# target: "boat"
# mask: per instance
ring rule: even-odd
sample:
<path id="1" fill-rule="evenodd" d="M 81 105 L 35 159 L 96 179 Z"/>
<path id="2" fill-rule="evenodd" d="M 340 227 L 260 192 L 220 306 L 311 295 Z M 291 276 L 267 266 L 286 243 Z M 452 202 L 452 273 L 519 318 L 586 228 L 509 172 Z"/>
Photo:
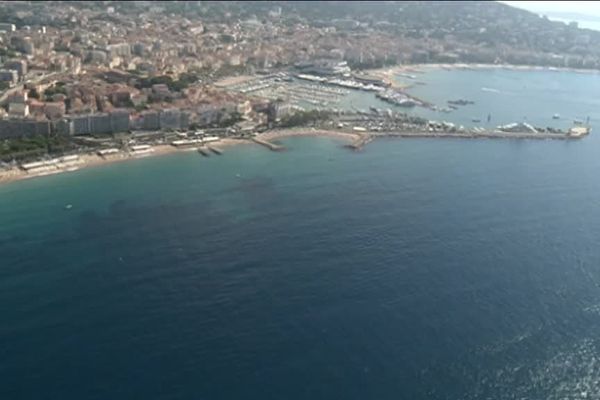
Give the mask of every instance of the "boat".
<path id="1" fill-rule="evenodd" d="M 65 209 L 68 210 L 72 209 L 73 206 L 71 204 L 67 204 L 66 206 L 65 204 Z"/>
<path id="2" fill-rule="evenodd" d="M 457 105 L 462 106 L 467 105 L 474 104 L 474 102 L 469 100 L 461 99 L 457 99 L 459 100 L 450 100 L 446 102 L 450 105 Z"/>
<path id="3" fill-rule="evenodd" d="M 476 118 L 475 118 L 471 120 L 473 121 L 472 122 L 478 123 L 482 121 L 481 120 Z"/>
<path id="4" fill-rule="evenodd" d="M 560 115 L 558 114 L 554 114 L 552 118 L 556 120 L 560 119 Z"/>

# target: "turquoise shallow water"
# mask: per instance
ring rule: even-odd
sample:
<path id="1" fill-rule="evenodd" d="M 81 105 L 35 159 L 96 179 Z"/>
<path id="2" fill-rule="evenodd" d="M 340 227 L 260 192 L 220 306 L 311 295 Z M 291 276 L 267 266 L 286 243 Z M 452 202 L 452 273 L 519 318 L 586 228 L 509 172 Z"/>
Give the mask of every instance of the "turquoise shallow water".
<path id="1" fill-rule="evenodd" d="M 336 398 L 359 399 L 589 399 L 599 393 L 600 257 L 596 244 L 600 233 L 600 139 L 593 135 L 580 141 L 409 139 L 376 140 L 358 154 L 344 149 L 338 141 L 326 138 L 296 138 L 283 141 L 290 150 L 276 154 L 256 145 L 228 148 L 223 156 L 202 157 L 193 152 L 150 158 L 0 186 L 0 399 L 132 399 Z"/>

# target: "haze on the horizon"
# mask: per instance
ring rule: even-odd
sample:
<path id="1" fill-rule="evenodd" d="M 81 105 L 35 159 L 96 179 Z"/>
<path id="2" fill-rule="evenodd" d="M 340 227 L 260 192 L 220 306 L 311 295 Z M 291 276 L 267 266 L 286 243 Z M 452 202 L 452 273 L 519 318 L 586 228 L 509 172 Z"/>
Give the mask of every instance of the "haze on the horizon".
<path id="1" fill-rule="evenodd" d="M 540 15 L 545 15 L 551 20 L 567 23 L 573 21 L 577 22 L 580 28 L 585 28 L 600 31 L 600 1 L 507 1 L 499 1 L 502 3 L 518 8 L 533 12 Z"/>
<path id="2" fill-rule="evenodd" d="M 573 13 L 596 17 L 600 17 L 600 1 L 501 1 L 501 2 L 517 8 L 523 9 L 537 13 Z"/>

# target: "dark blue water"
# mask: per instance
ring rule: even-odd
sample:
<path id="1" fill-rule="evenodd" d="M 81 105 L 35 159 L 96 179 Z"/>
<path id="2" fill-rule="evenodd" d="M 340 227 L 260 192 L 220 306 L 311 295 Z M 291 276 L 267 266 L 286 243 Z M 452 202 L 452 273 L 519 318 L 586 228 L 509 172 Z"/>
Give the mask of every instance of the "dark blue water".
<path id="1" fill-rule="evenodd" d="M 159 157 L 0 186 L 0 398 L 7 399 L 414 399 L 559 399 L 595 398 L 599 392 L 600 224 L 600 140 L 593 136 L 577 142 L 547 141 L 399 139 L 374 141 L 361 153 L 351 153 L 330 139 L 292 139 L 286 153 L 273 153 L 257 146 L 230 147 L 222 157 L 203 158 L 194 153 Z"/>

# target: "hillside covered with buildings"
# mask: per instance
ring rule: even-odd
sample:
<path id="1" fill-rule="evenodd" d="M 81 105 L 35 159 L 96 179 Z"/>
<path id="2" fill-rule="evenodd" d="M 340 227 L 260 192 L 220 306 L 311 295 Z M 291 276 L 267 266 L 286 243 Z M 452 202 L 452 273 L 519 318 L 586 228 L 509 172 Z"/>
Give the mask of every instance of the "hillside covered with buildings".
<path id="1" fill-rule="evenodd" d="M 223 129 L 233 134 L 265 127 L 298 110 L 284 98 L 257 96 L 249 91 L 233 91 L 216 84 L 220 79 L 241 76 L 272 75 L 282 73 L 309 73 L 357 79 L 344 85 L 386 85 L 364 75 L 365 70 L 387 66 L 426 63 L 500 63 L 600 69 L 600 33 L 545 18 L 495 2 L 402 2 L 398 1 L 358 2 L 267 1 L 263 2 L 143 2 L 19 2 L 3 2 L 0 13 L 0 139 L 46 136 L 110 135 L 133 131 L 169 131 L 200 128 Z M 405 100 L 400 93 L 391 93 L 383 97 Z M 4 146 L 5 153 L 13 154 L 10 146 Z M 323 92 L 323 99 L 332 94 Z"/>

